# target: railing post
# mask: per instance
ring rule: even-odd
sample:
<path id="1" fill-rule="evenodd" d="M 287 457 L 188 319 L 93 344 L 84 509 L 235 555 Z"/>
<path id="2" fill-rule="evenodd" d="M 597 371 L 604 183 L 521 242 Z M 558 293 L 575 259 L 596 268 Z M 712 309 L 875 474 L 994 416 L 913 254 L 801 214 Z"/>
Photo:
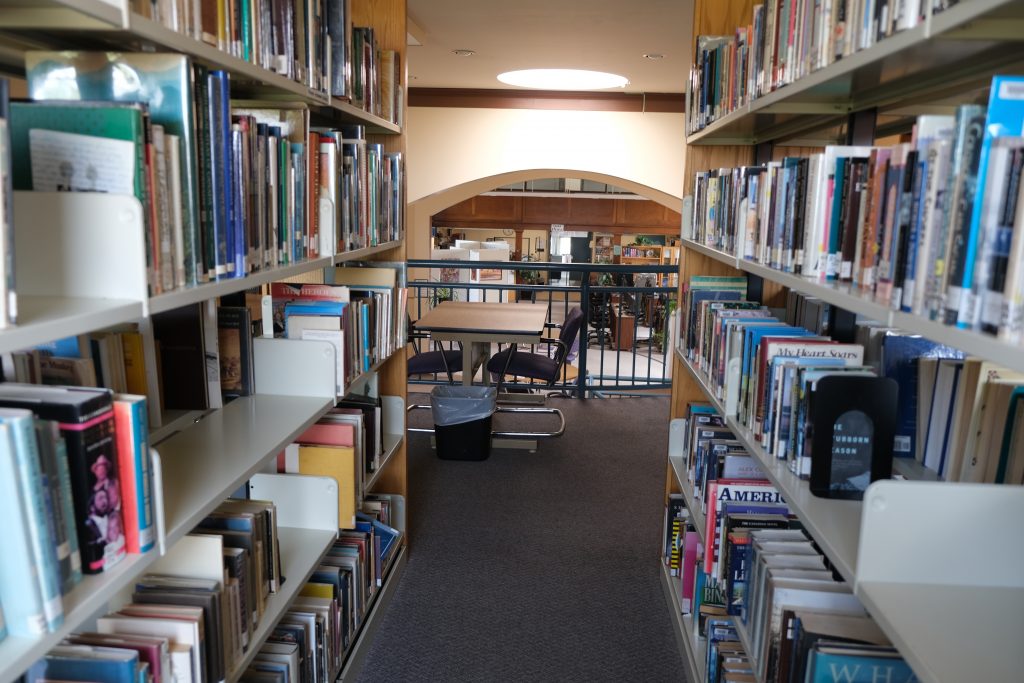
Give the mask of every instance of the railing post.
<path id="1" fill-rule="evenodd" d="M 587 365 L 588 335 L 590 311 L 589 300 L 590 282 L 590 270 L 584 270 L 581 276 L 581 307 L 583 314 L 581 326 L 579 333 L 579 357 L 577 380 L 577 398 L 586 399 Z"/>

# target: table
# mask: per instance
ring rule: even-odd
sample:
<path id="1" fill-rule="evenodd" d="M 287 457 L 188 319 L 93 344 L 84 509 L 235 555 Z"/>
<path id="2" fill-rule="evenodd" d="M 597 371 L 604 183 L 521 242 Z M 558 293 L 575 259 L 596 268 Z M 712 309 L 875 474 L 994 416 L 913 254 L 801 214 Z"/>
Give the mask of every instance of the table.
<path id="1" fill-rule="evenodd" d="M 445 301 L 430 310 L 414 323 L 415 329 L 428 332 L 433 340 L 461 342 L 463 349 L 463 385 L 472 385 L 475 359 L 479 353 L 486 364 L 492 343 L 522 344 L 538 344 L 545 328 L 548 308 L 546 303 L 517 303 L 461 302 Z M 488 377 L 485 370 L 484 379 L 487 384 Z"/>

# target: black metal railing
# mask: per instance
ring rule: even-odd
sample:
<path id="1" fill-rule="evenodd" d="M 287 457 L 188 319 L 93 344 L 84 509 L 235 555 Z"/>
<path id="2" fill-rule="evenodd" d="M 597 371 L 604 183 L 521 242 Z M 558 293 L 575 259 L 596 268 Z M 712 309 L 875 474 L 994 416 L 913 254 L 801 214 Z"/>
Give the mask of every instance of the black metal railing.
<path id="1" fill-rule="evenodd" d="M 674 265 L 623 265 L 580 263 L 526 262 L 492 262 L 449 260 L 408 260 L 412 319 L 417 319 L 439 302 L 445 300 L 509 302 L 523 300 L 547 304 L 548 322 L 559 323 L 573 306 L 581 306 L 584 318 L 569 360 L 574 370 L 566 373 L 549 389 L 580 397 L 626 394 L 668 389 L 671 385 L 671 313 L 675 305 L 678 267 Z M 541 272 L 561 275 L 559 280 L 541 284 L 533 283 Z M 410 383 L 436 384 L 445 382 L 447 378 L 410 378 Z M 537 388 L 535 384 L 511 382 L 513 386 Z"/>

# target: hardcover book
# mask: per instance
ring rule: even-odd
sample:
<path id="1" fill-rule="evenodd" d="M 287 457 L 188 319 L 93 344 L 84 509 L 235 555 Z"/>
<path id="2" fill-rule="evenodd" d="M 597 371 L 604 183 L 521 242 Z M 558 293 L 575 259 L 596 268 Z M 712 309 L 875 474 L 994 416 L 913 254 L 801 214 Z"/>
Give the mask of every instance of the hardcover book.
<path id="1" fill-rule="evenodd" d="M 180 54 L 150 53 L 28 51 L 25 55 L 26 78 L 30 97 L 34 100 L 91 100 L 147 103 L 152 123 L 163 126 L 166 132 L 179 138 L 180 146 L 181 190 L 186 285 L 195 285 L 201 281 L 198 259 L 200 255 L 200 219 L 198 195 L 198 167 L 192 68 L 188 57 Z"/>
<path id="2" fill-rule="evenodd" d="M 890 477 L 892 465 L 892 442 L 899 388 L 894 380 L 882 377 L 868 377 L 849 374 L 837 374 L 822 377 L 809 397 L 809 420 L 806 426 L 806 434 L 811 460 L 810 489 L 815 496 L 860 500 L 871 481 Z"/>
<path id="3" fill-rule="evenodd" d="M 97 573 L 113 567 L 124 557 L 125 552 L 119 476 L 111 393 L 107 390 L 69 387 L 64 388 L 8 383 L 0 385 L 0 406 L 31 409 L 37 417 L 57 421 L 67 449 L 77 529 L 84 573 Z"/>

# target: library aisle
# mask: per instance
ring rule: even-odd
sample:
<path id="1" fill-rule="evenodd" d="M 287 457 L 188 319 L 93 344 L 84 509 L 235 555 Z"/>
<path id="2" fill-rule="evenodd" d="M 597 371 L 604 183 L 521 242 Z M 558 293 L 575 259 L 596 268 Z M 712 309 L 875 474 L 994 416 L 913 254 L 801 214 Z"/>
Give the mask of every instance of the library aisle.
<path id="1" fill-rule="evenodd" d="M 660 564 L 652 559 L 664 512 L 661 500 L 667 439 L 668 397 L 579 401 L 548 399 L 567 415 L 565 436 L 541 444 L 537 452 L 494 450 L 488 460 L 477 462 L 440 461 L 430 447 L 428 434 L 411 434 L 408 442 L 411 551 L 403 579 L 376 634 L 358 681 L 609 681 L 679 681 L 684 670 L 661 588 Z M 429 426 L 429 410 L 410 413 L 410 426 Z M 410 403 L 429 403 L 427 395 L 410 394 Z"/>

